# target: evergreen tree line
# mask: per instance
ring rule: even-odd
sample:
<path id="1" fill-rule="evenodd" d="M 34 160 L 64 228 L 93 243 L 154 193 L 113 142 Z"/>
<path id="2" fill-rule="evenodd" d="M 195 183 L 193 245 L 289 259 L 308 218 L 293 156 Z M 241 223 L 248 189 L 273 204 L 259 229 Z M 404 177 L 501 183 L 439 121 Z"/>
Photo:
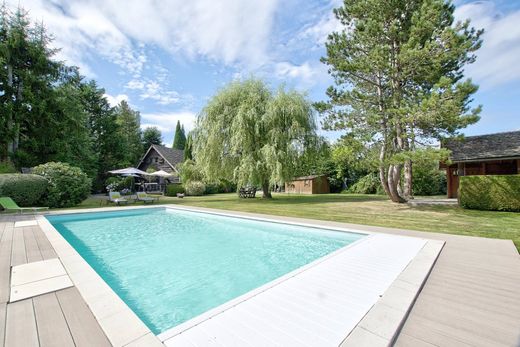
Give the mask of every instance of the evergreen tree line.
<path id="1" fill-rule="evenodd" d="M 149 128 L 141 133 L 139 112 L 132 109 L 125 100 L 115 107 L 111 106 L 105 96 L 105 90 L 92 80 L 86 80 L 75 66 L 69 66 L 55 59 L 57 50 L 50 48 L 51 38 L 42 24 L 32 24 L 25 10 L 19 8 L 12 13 L 4 4 L 0 10 L 0 59 L 2 67 L 0 71 L 0 162 L 11 161 L 17 168 L 30 167 L 50 161 L 66 162 L 79 167 L 93 179 L 95 191 L 102 187 L 107 171 L 128 166 L 135 166 L 145 150 L 152 143 L 161 144 L 161 132 L 156 128 Z"/>

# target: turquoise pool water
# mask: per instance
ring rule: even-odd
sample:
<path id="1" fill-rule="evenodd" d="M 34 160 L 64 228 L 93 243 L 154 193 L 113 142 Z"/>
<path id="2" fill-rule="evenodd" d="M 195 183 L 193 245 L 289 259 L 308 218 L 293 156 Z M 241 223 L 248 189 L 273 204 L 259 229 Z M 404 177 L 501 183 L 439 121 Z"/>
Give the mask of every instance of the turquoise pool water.
<path id="1" fill-rule="evenodd" d="M 143 321 L 154 333 L 158 334 L 315 260 L 363 237 L 364 235 L 258 221 L 202 213 L 158 208 L 125 211 L 48 216 L 48 220 Z"/>

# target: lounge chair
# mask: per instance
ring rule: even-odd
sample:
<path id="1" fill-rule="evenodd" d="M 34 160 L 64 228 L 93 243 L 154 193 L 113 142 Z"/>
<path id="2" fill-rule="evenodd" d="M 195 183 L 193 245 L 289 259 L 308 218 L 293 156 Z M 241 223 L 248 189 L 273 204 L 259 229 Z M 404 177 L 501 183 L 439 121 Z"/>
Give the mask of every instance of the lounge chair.
<path id="1" fill-rule="evenodd" d="M 127 204 L 128 202 L 128 200 L 124 198 L 122 198 L 120 193 L 118 192 L 109 192 L 109 201 L 114 203 L 117 205 L 123 204 Z"/>
<path id="2" fill-rule="evenodd" d="M 137 193 L 136 201 L 142 201 L 146 204 L 148 202 L 152 203 L 156 200 L 158 200 L 158 198 L 152 197 L 147 195 L 146 192 L 137 192 L 136 195 Z"/>
<path id="3" fill-rule="evenodd" d="M 9 197 L 0 197 L 0 205 L 7 211 L 16 211 L 22 213 L 25 211 L 30 211 L 35 212 L 41 210 L 45 210 L 49 208 L 47 207 L 20 207 Z"/>

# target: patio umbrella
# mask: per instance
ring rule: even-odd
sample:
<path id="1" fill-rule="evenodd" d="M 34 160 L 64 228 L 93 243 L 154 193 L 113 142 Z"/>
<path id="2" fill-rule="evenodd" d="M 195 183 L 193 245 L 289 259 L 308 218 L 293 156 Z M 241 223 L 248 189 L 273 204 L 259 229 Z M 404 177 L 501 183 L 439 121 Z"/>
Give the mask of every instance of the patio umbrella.
<path id="1" fill-rule="evenodd" d="M 152 176 L 168 178 L 170 177 L 174 177 L 175 176 L 170 173 L 166 172 L 162 170 L 160 170 L 149 174 L 148 175 Z"/>
<path id="2" fill-rule="evenodd" d="M 144 171 L 132 167 L 128 167 L 128 168 L 121 169 L 109 171 L 109 173 L 113 174 L 122 175 L 148 175 L 148 173 Z"/>

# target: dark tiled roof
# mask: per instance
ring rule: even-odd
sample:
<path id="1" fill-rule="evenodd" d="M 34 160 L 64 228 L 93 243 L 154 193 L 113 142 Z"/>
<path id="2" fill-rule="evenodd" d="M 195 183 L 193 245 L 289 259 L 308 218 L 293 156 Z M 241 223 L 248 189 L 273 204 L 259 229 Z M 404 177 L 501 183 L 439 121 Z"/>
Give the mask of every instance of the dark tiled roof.
<path id="1" fill-rule="evenodd" d="M 507 132 L 477 136 L 469 136 L 462 139 L 450 139 L 445 141 L 442 146 L 452 151 L 450 158 L 453 162 L 487 159 L 513 158 L 520 157 L 520 131 Z"/>
<path id="2" fill-rule="evenodd" d="M 178 164 L 183 162 L 184 155 L 184 151 L 182 150 L 174 149 L 170 148 L 160 145 L 152 145 L 155 150 L 167 161 L 173 166 L 177 166 Z"/>

